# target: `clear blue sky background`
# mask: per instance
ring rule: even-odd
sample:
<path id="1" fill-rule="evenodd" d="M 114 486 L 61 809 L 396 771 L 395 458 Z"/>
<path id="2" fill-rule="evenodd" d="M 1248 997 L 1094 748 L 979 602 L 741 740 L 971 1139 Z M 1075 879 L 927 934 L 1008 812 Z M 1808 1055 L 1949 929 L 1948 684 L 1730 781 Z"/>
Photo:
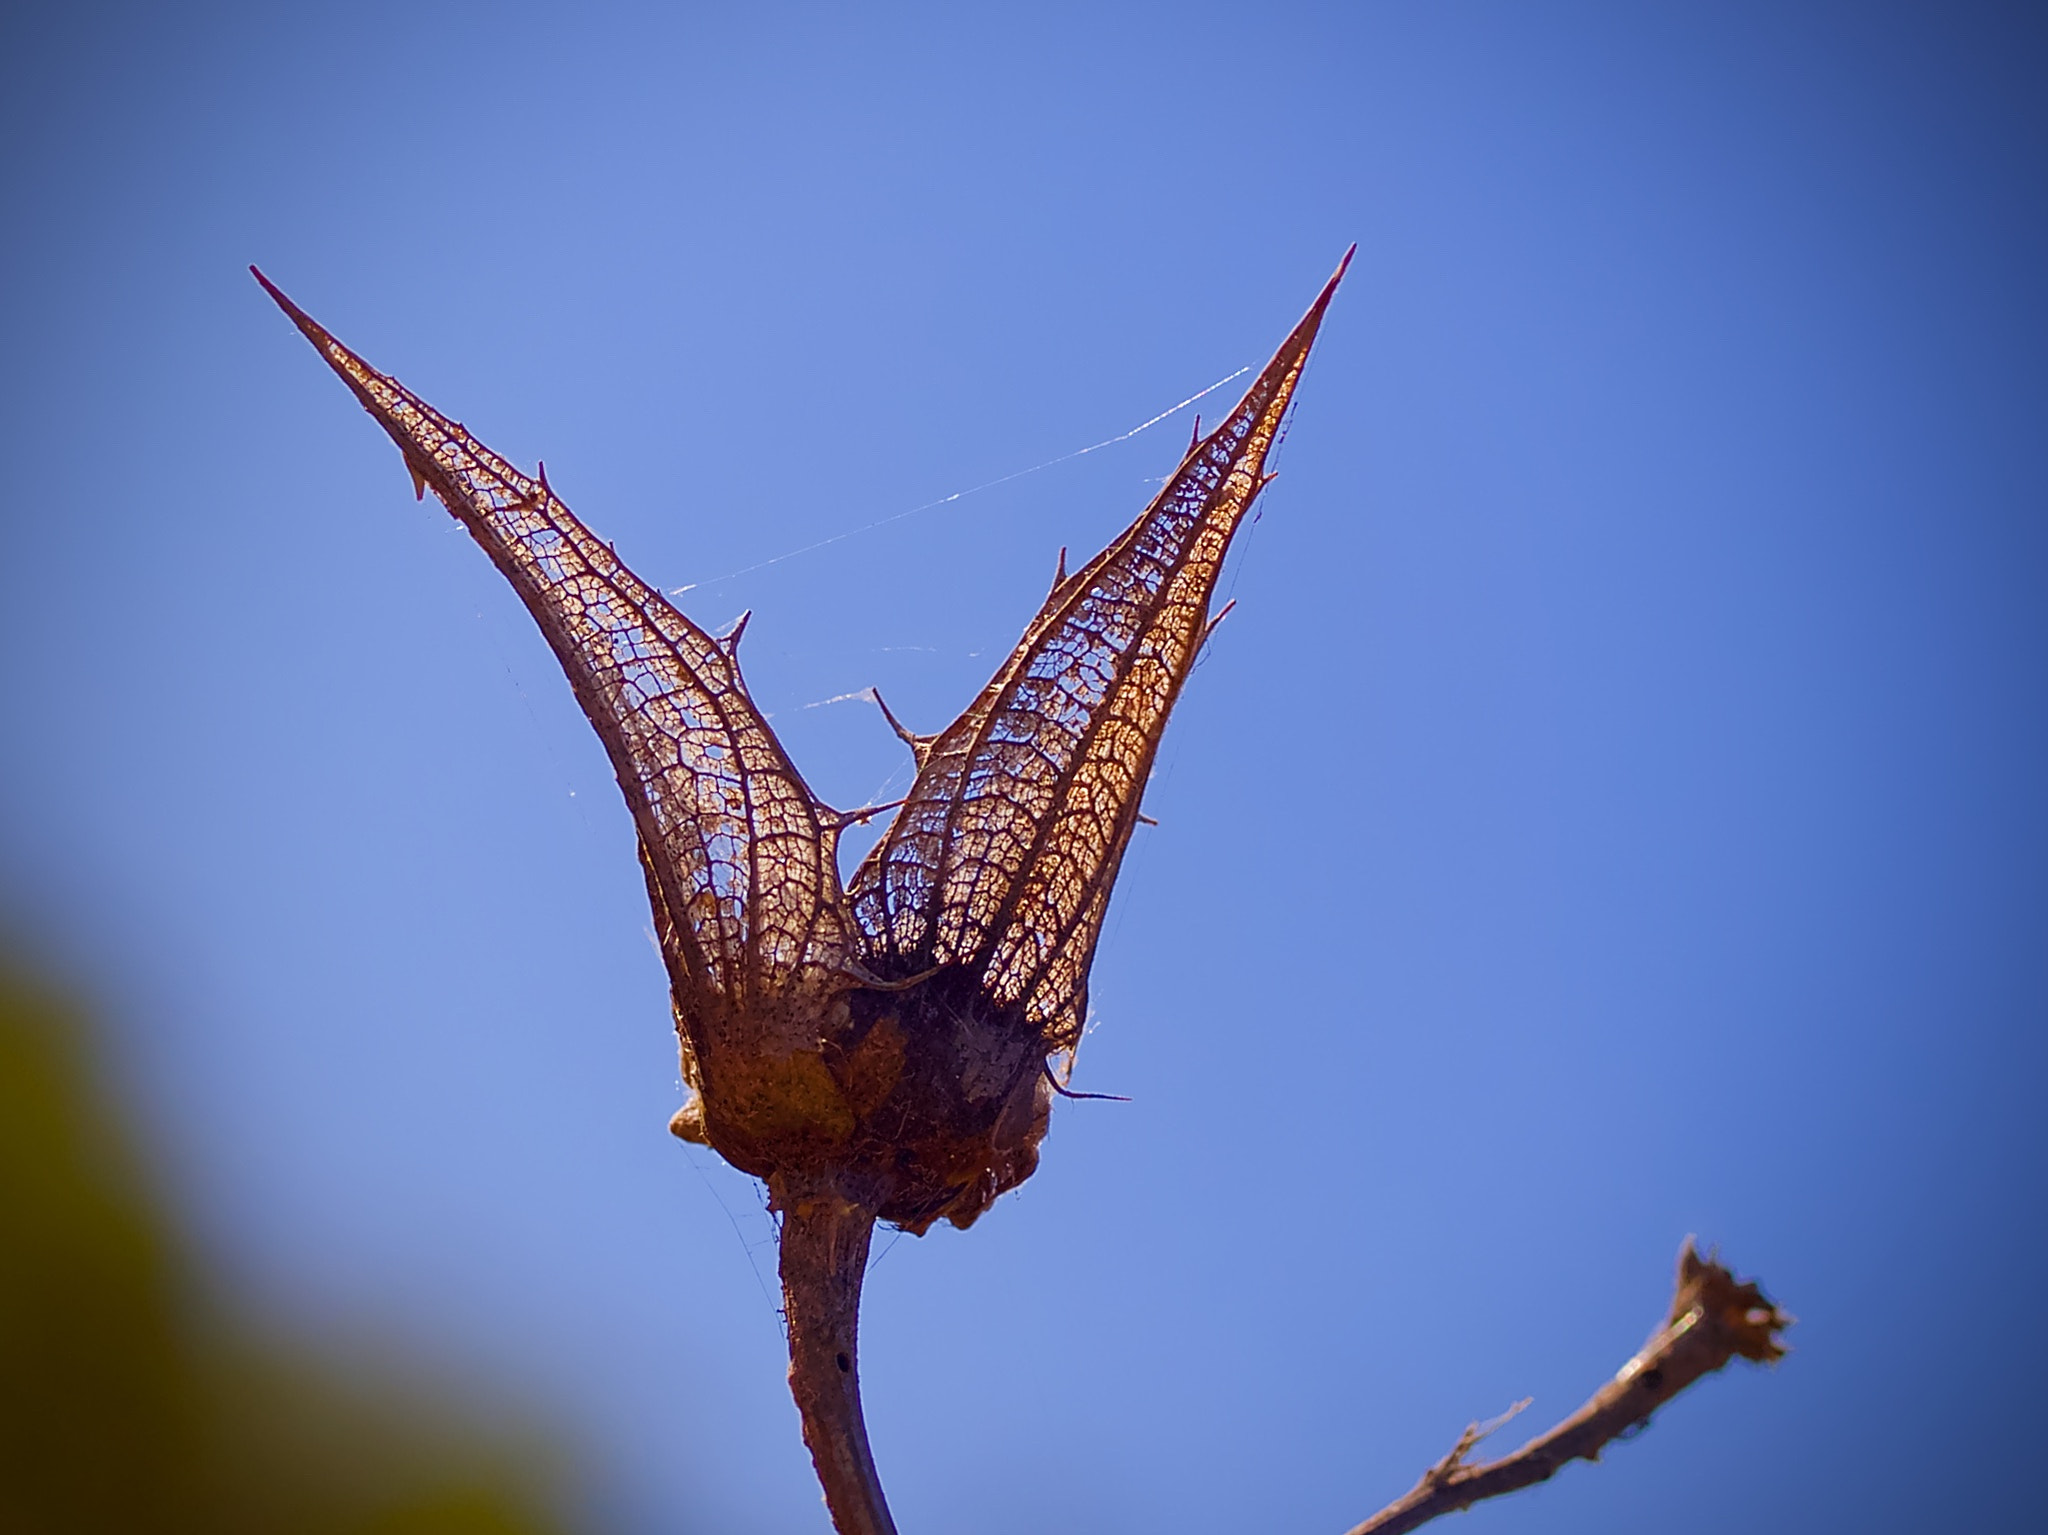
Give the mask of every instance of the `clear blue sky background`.
<path id="1" fill-rule="evenodd" d="M 821 1532 L 824 1520 L 783 1384 L 768 1222 L 752 1184 L 663 1132 L 679 1095 L 664 992 L 625 816 L 594 738 L 512 597 L 243 271 L 255 260 L 344 339 L 552 482 L 635 566 L 713 624 L 752 606 L 752 685 L 822 795 L 849 804 L 904 780 L 904 752 L 864 703 L 817 704 L 875 683 L 921 729 L 962 708 L 1037 603 L 1060 545 L 1091 551 L 1134 514 L 1185 443 L 1186 413 L 1124 443 L 734 579 L 710 579 L 1117 434 L 1272 348 L 1352 239 L 1362 251 L 1327 326 L 1272 488 L 1224 583 L 1239 605 L 1182 701 L 1111 916 L 1078 1085 L 1136 1101 L 1060 1106 L 1041 1173 L 973 1229 L 889 1246 L 870 1280 L 864 1365 L 877 1454 L 906 1531 L 1335 1531 L 1404 1490 L 1466 1423 L 1528 1395 L 1553 1420 L 1620 1364 L 1658 1315 L 1680 1238 L 1713 1240 L 1801 1316 L 1789 1362 L 1711 1380 L 1601 1465 L 1466 1517 L 1482 1532 L 1991 1528 L 2008 1515 L 2006 1472 L 2036 1457 L 2048 996 L 2048 497 L 2045 488 L 2048 49 L 2031 7 L 1719 4 L 1172 7 L 23 6 L 0 31 L 5 206 L 5 880 L 13 921 L 108 1002 L 136 1128 L 242 1307 L 339 1337 L 373 1334 L 547 1416 L 586 1454 L 591 1531 Z"/>

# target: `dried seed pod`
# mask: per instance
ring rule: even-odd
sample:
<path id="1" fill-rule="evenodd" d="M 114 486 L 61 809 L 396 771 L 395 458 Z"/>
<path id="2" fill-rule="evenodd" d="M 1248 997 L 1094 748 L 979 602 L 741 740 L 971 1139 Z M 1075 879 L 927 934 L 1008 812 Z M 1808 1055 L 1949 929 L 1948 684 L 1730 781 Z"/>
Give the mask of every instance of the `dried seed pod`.
<path id="1" fill-rule="evenodd" d="M 684 1079 L 695 1094 L 670 1127 L 767 1182 L 780 1215 L 794 1387 L 826 1494 L 843 1532 L 891 1529 L 859 1419 L 856 1330 L 861 1273 L 876 1218 L 919 1232 L 941 1217 L 964 1227 L 1035 1168 L 1054 1089 L 1049 1059 L 1078 1045 L 1089 971 L 1108 900 L 1167 718 L 1210 626 L 1209 606 L 1231 538 L 1265 481 L 1264 464 L 1349 255 L 1232 413 L 1192 445 L 1162 491 L 1122 536 L 1079 571 L 1061 573 L 1019 644 L 964 715 L 935 737 L 901 732 L 917 756 L 917 779 L 886 834 L 843 888 L 836 860 L 840 832 L 877 811 L 836 812 L 813 796 L 749 697 L 737 661 L 744 618 L 723 638 L 708 634 L 637 577 L 555 497 L 542 469 L 530 478 L 336 340 L 260 274 L 254 274 L 401 449 L 417 496 L 431 489 L 479 543 L 534 616 L 606 749 L 638 831 L 641 860 L 672 992 Z"/>

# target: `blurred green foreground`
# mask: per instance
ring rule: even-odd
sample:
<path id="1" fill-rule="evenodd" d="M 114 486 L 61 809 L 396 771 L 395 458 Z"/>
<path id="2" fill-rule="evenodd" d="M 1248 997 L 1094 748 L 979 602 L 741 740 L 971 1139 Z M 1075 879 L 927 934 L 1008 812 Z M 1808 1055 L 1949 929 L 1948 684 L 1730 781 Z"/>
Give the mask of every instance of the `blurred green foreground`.
<path id="1" fill-rule="evenodd" d="M 87 1077 L 90 1037 L 81 1011 L 0 957 L 0 1531 L 21 1535 L 67 1532 L 305 1532 L 309 1535 L 521 1535 L 559 1528 L 546 1513 L 550 1456 L 539 1446 L 477 1431 L 403 1381 L 362 1377 L 208 1321 L 180 1245 L 138 1171 L 119 1121 Z"/>

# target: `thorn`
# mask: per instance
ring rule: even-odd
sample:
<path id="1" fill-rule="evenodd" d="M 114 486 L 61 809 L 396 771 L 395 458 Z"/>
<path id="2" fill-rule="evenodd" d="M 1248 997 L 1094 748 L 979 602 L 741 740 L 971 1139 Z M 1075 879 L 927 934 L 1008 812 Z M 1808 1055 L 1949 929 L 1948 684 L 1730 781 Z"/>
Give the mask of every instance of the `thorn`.
<path id="1" fill-rule="evenodd" d="M 1067 575 L 1066 560 L 1068 551 L 1067 546 L 1062 546 L 1059 551 L 1053 585 L 1053 589 L 1057 590 L 1065 582 Z"/>
<path id="2" fill-rule="evenodd" d="M 1262 473 L 1259 484 L 1259 489 L 1262 490 L 1279 476 L 1279 469 Z"/>
<path id="3" fill-rule="evenodd" d="M 867 695 L 873 700 L 896 735 L 911 748 L 921 761 L 924 752 L 933 738 L 919 736 L 906 728 L 896 717 L 883 700 L 878 689 L 870 687 Z"/>
<path id="4" fill-rule="evenodd" d="M 1203 631 L 1201 644 L 1205 646 L 1216 629 L 1235 607 L 1236 599 L 1233 598 L 1207 622 Z"/>
<path id="5" fill-rule="evenodd" d="M 726 633 L 717 637 L 717 642 L 730 658 L 736 658 L 739 644 L 752 616 L 750 608 L 737 617 Z"/>
<path id="6" fill-rule="evenodd" d="M 843 812 L 834 810 L 820 803 L 816 807 L 822 818 L 835 830 L 843 830 L 851 826 L 861 824 L 886 811 L 898 808 L 907 802 L 905 797 L 894 801 L 867 806 L 856 810 Z"/>
<path id="7" fill-rule="evenodd" d="M 1158 820 L 1140 811 L 1136 817 L 1137 821 L 1143 824 L 1156 828 L 1160 824 Z"/>
<path id="8" fill-rule="evenodd" d="M 1049 1062 L 1044 1062 L 1041 1067 L 1046 1080 L 1056 1093 L 1063 1097 L 1071 1099 L 1128 1102 L 1134 1101 L 1128 1096 L 1103 1093 L 1081 1092 L 1069 1089 L 1061 1083 L 1053 1072 Z"/>
<path id="9" fill-rule="evenodd" d="M 1354 241 L 1341 259 L 1336 269 L 1323 288 L 1303 320 L 1313 320 L 1319 324 L 1321 316 L 1328 306 L 1344 276 L 1358 248 Z"/>
<path id="10" fill-rule="evenodd" d="M 425 492 L 427 488 L 427 481 L 413 460 L 408 456 L 406 460 L 406 466 L 415 490 L 416 501 L 423 501 Z"/>
<path id="11" fill-rule="evenodd" d="M 554 494 L 547 478 L 544 461 L 537 461 L 537 469 L 539 482 L 544 493 L 549 499 L 554 499 Z"/>
<path id="12" fill-rule="evenodd" d="M 322 329 L 314 322 L 273 283 L 253 263 L 249 268 L 252 275 L 286 314 L 304 330 L 309 325 L 317 332 Z"/>
<path id="13" fill-rule="evenodd" d="M 1185 456 L 1192 455 L 1200 445 L 1201 439 L 1201 417 L 1198 412 L 1194 418 L 1193 427 L 1189 444 Z"/>

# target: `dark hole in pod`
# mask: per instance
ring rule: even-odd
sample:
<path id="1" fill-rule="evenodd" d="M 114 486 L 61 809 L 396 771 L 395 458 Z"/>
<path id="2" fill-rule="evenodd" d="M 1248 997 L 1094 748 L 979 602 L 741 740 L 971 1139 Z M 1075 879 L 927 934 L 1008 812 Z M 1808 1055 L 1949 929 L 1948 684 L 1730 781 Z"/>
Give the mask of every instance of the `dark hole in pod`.
<path id="1" fill-rule="evenodd" d="M 850 1373 L 851 1367 L 849 1356 L 845 1352 L 841 1352 L 836 1355 L 837 1366 L 841 1373 Z"/>

